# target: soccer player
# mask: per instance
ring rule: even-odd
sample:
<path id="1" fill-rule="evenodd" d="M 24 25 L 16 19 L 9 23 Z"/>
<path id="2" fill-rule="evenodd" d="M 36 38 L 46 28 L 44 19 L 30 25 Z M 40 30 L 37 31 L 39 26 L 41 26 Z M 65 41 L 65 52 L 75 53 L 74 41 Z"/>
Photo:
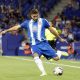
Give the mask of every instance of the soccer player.
<path id="1" fill-rule="evenodd" d="M 59 60 L 62 54 L 60 51 L 57 51 L 57 52 L 49 45 L 47 40 L 45 38 L 45 29 L 48 28 L 52 34 L 54 34 L 57 38 L 61 39 L 59 40 L 63 42 L 64 40 L 65 42 L 65 40 L 61 38 L 55 28 L 52 27 L 46 19 L 42 18 L 39 17 L 39 13 L 37 9 L 32 9 L 30 14 L 31 16 L 31 20 L 27 20 L 23 22 L 23 23 L 12 27 L 12 28 L 2 31 L 0 34 L 3 34 L 9 31 L 17 30 L 17 29 L 21 28 L 25 28 L 28 32 L 28 37 L 30 40 L 31 48 L 34 59 L 34 60 L 42 74 L 39 76 L 43 76 L 46 75 L 46 72 L 43 66 L 41 59 L 39 58 L 42 54 L 43 55 L 48 59 L 51 59 L 52 58 L 57 61 L 58 60 Z"/>

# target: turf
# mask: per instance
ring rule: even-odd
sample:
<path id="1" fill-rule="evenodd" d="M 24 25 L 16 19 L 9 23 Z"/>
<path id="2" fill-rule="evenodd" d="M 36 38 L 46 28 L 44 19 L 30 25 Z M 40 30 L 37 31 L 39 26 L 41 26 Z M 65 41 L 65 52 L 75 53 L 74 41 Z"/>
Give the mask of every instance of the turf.
<path id="1" fill-rule="evenodd" d="M 45 59 L 41 59 L 43 60 L 43 63 L 48 75 L 43 77 L 38 76 L 40 75 L 40 71 L 38 69 L 36 65 L 31 57 L 5 57 L 1 56 L 0 59 L 0 80 L 80 80 L 80 62 L 78 61 L 77 61 L 61 60 L 57 62 L 53 61 L 53 62 L 46 61 Z M 64 72 L 62 76 L 57 76 L 53 74 L 53 70 L 55 66 L 61 66 L 64 70 Z"/>

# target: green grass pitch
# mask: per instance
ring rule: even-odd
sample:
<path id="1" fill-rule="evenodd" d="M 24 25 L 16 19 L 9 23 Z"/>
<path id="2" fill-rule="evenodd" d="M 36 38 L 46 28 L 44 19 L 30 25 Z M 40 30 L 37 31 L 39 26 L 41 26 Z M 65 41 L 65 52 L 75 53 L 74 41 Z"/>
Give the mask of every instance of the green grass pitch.
<path id="1" fill-rule="evenodd" d="M 80 62 L 78 61 L 77 61 L 61 60 L 57 62 L 55 61 L 53 61 L 51 62 L 44 59 L 42 59 L 45 69 L 47 72 L 47 76 L 42 77 L 38 76 L 41 74 L 33 60 L 33 58 L 29 57 L 9 57 L 1 56 L 0 59 L 0 80 L 80 80 Z M 62 76 L 57 76 L 53 74 L 53 71 L 54 67 L 55 67 L 58 66 L 62 67 L 64 71 Z"/>

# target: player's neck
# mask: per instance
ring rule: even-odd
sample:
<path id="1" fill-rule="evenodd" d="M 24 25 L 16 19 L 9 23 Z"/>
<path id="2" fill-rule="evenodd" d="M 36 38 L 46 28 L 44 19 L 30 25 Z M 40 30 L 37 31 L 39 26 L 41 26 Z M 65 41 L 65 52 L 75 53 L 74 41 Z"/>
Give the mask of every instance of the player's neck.
<path id="1" fill-rule="evenodd" d="M 38 21 L 38 19 L 33 19 L 34 22 Z"/>

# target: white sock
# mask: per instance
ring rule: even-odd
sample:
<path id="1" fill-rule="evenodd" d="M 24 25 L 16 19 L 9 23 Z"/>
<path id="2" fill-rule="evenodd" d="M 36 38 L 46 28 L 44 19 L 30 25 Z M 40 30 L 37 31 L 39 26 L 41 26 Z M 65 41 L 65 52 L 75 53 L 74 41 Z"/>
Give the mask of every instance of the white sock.
<path id="1" fill-rule="evenodd" d="M 60 60 L 62 53 L 61 55 L 61 51 L 58 50 L 57 53 L 56 53 Z"/>
<path id="2" fill-rule="evenodd" d="M 35 57 L 34 60 L 37 65 L 39 69 L 43 74 L 46 73 L 44 68 L 42 62 L 39 57 Z"/>

